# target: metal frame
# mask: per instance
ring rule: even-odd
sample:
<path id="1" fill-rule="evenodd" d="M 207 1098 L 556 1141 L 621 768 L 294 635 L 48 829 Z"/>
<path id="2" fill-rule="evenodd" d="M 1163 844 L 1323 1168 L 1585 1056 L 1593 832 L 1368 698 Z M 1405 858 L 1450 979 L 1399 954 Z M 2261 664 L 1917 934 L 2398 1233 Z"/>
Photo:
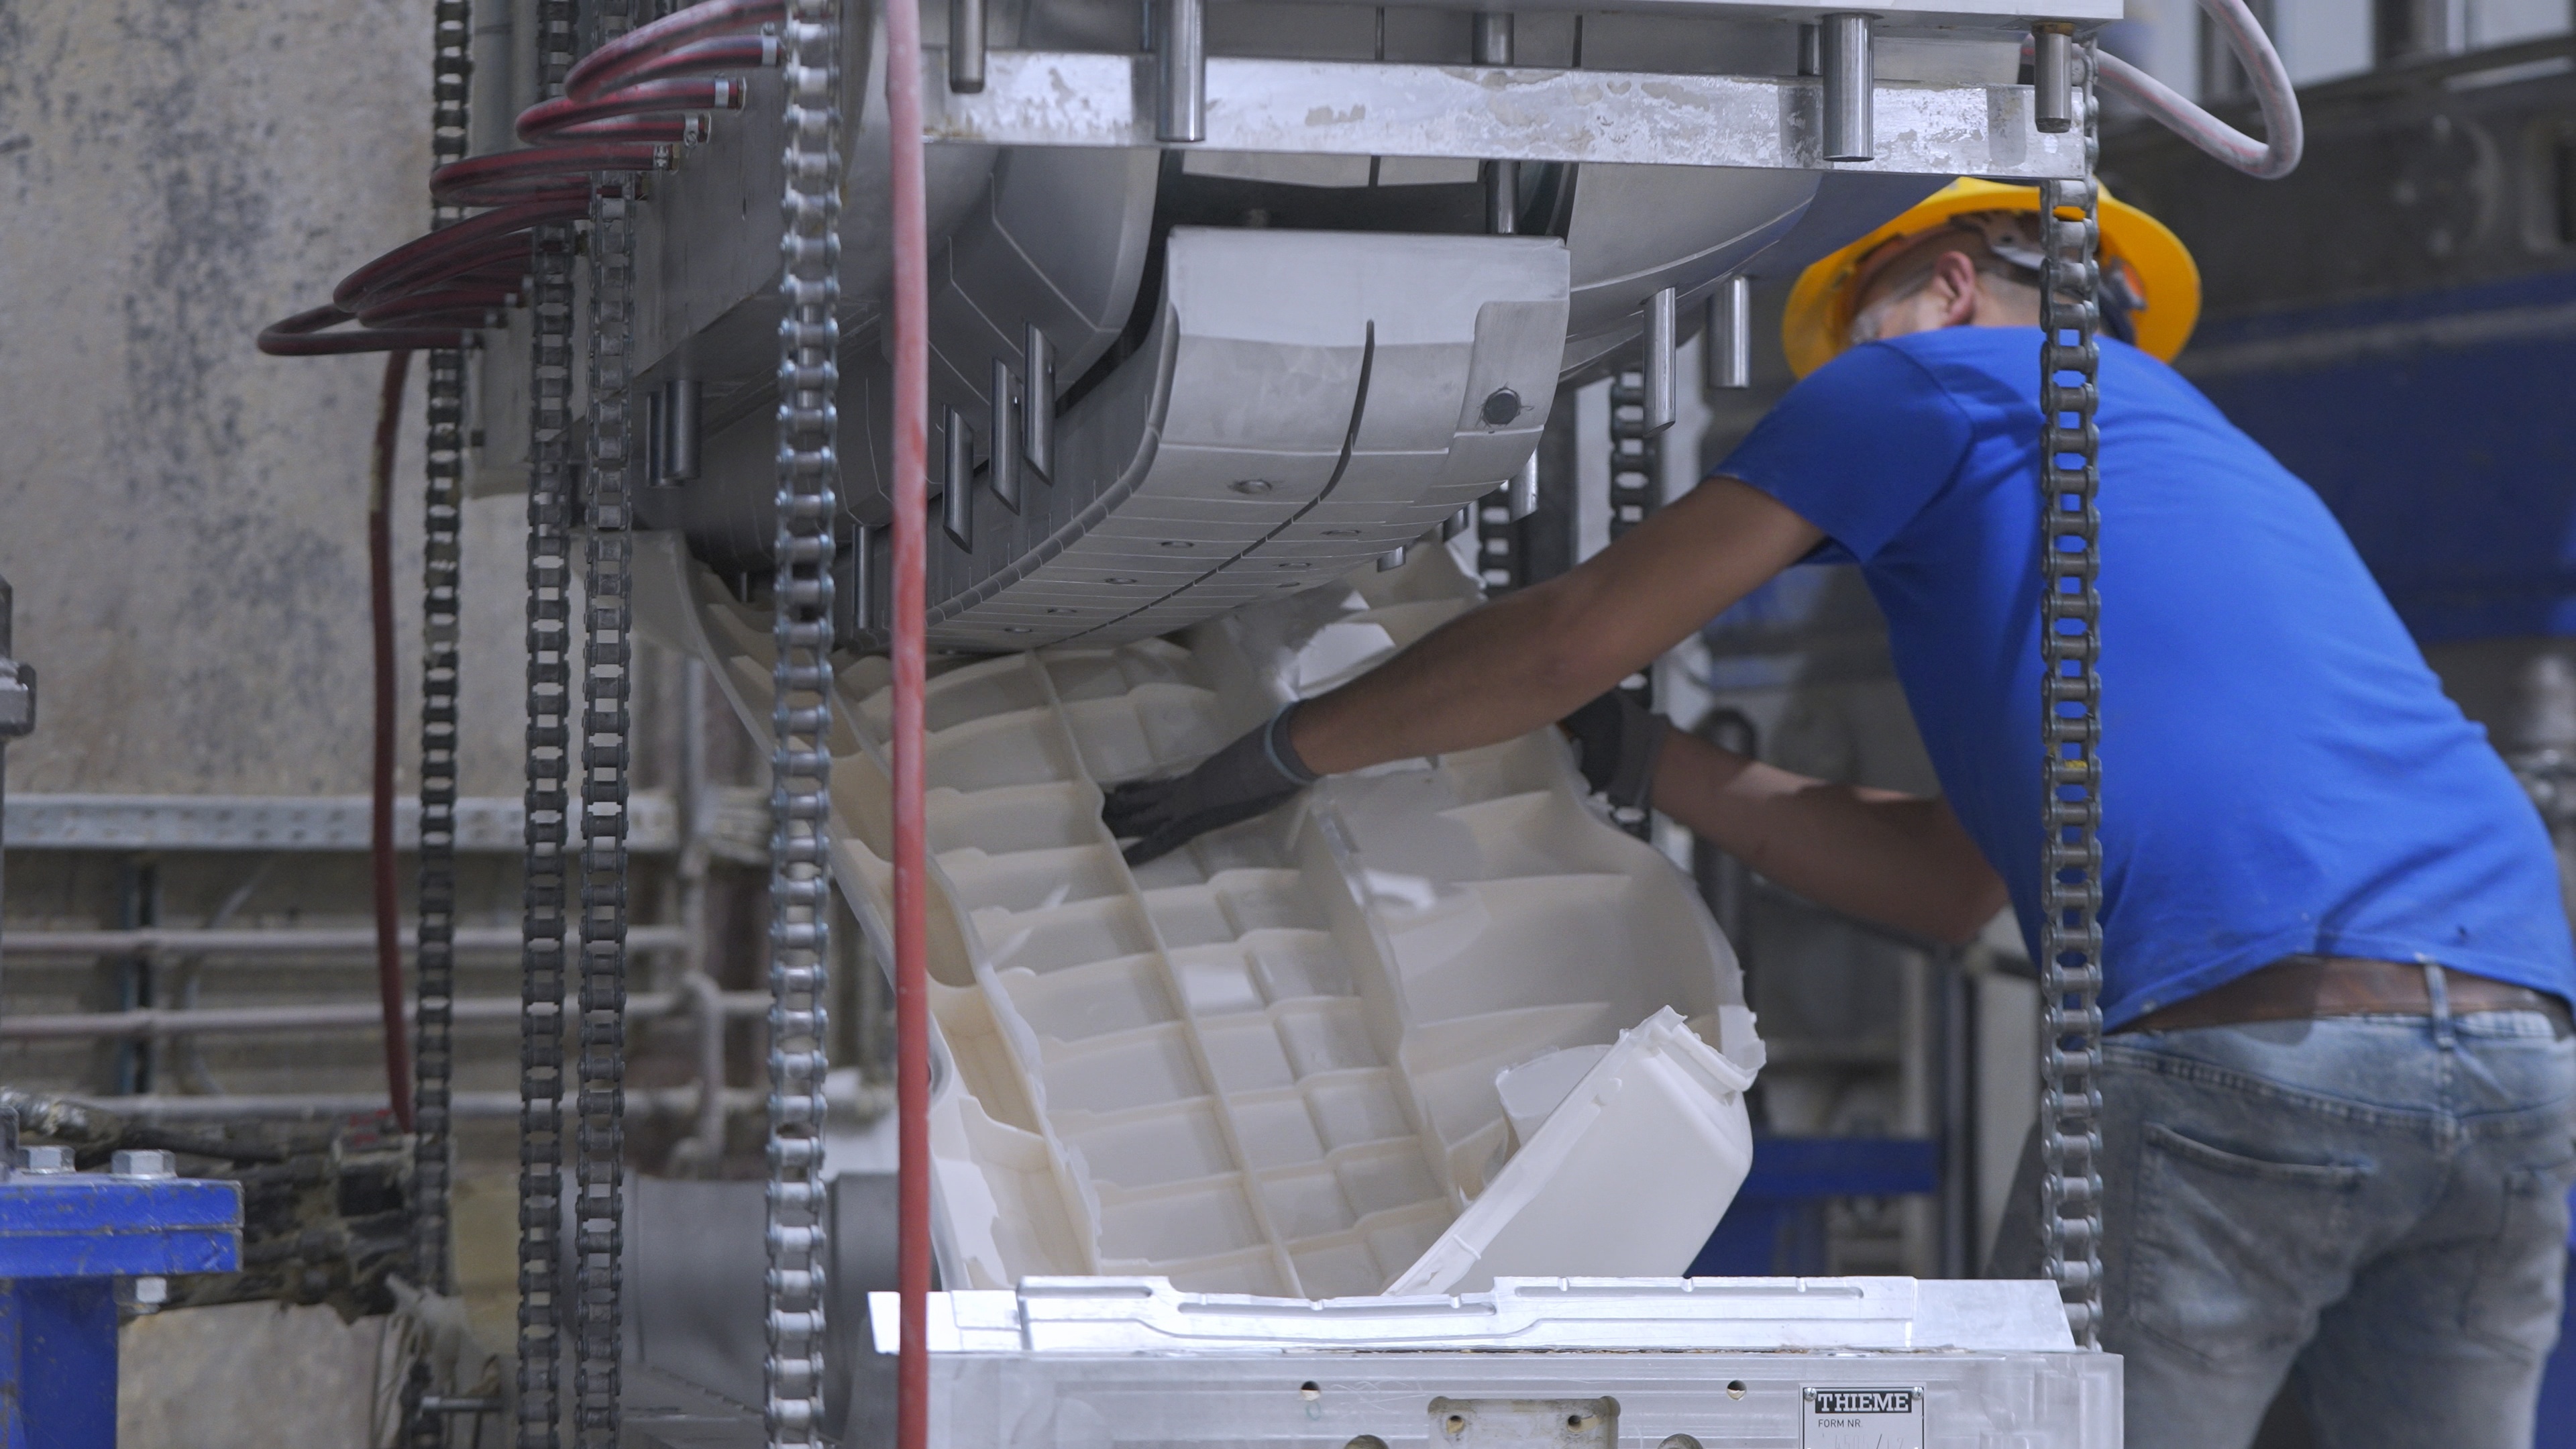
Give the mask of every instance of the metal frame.
<path id="1" fill-rule="evenodd" d="M 1809 170 L 1825 170 L 1822 81 L 1815 77 L 1758 77 L 1214 57 L 1206 59 L 1209 105 L 1200 149 L 1293 154 L 1592 162 Z M 933 142 L 1012 146 L 1157 147 L 1153 56 L 992 50 L 982 91 L 955 95 L 939 84 L 926 86 L 925 134 Z M 1972 174 L 2007 180 L 2071 179 L 2082 174 L 2082 137 L 2038 131 L 2030 86 L 1881 83 L 1873 89 L 1877 144 L 1872 160 L 1835 164 L 1829 169 L 1917 174 Z M 945 54 L 927 50 L 925 72 L 944 78 Z"/>
<path id="2" fill-rule="evenodd" d="M 365 796 L 94 795 L 25 793 L 6 800 L 6 834 L 11 850 L 361 851 L 368 848 L 373 803 Z M 522 848 L 525 811 L 521 799 L 470 796 L 454 802 L 454 850 L 461 853 L 516 853 Z M 629 852 L 656 855 L 675 852 L 682 844 L 678 803 L 669 793 L 638 794 L 630 802 Z M 397 848 L 412 850 L 419 847 L 421 808 L 416 798 L 396 801 Z"/>

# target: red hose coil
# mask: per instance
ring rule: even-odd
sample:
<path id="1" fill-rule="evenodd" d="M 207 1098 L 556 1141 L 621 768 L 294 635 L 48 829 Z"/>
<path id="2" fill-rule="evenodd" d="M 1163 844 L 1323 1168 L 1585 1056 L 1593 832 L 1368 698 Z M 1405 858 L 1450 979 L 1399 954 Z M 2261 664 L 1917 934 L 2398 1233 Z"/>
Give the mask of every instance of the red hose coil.
<path id="1" fill-rule="evenodd" d="M 335 332 L 328 330 L 355 319 L 350 314 L 332 305 L 314 308 L 274 323 L 259 334 L 256 348 L 264 355 L 287 357 L 317 356 L 416 350 L 461 349 L 473 346 L 473 333 L 459 328 L 418 326 L 378 330 Z"/>
<path id="2" fill-rule="evenodd" d="M 566 78 L 566 94 L 584 99 L 623 82 L 635 67 L 700 39 L 754 29 L 785 20 L 783 0 L 706 0 L 603 44 L 572 67 Z"/>
<path id="3" fill-rule="evenodd" d="M 784 19 L 783 0 L 707 0 L 602 46 L 572 69 L 565 96 L 527 109 L 517 127 L 531 149 L 457 161 L 433 174 L 433 198 L 444 204 L 498 209 L 413 240 L 363 265 L 335 287 L 332 306 L 296 314 L 262 331 L 257 346 L 268 355 L 295 356 L 461 347 L 471 342 L 448 327 L 469 331 L 492 325 L 492 312 L 510 301 L 526 272 L 523 233 L 537 225 L 575 219 L 587 211 L 591 175 L 600 172 L 668 169 L 672 147 L 705 138 L 704 110 L 740 110 L 747 89 L 739 80 L 702 74 L 775 65 L 780 53 L 775 37 L 740 33 Z M 354 319 L 368 331 L 332 331 Z"/>
<path id="4" fill-rule="evenodd" d="M 593 122 L 635 115 L 656 115 L 673 111 L 740 110 L 746 90 L 742 82 L 724 77 L 690 77 L 640 82 L 587 100 L 566 95 L 531 106 L 519 116 L 515 132 L 523 142 L 539 143 Z"/>
<path id="5" fill-rule="evenodd" d="M 504 152 L 452 162 L 432 172 L 431 195 L 439 203 L 462 206 L 497 206 L 570 194 L 585 194 L 591 173 L 603 171 L 634 172 L 668 169 L 673 155 L 671 146 L 630 142 L 587 141 Z"/>

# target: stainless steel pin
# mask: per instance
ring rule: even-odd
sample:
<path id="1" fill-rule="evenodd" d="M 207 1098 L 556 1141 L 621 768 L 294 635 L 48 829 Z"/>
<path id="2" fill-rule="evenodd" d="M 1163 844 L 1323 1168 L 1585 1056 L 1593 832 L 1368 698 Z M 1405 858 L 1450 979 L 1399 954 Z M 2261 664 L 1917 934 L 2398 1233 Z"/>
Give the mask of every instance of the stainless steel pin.
<path id="1" fill-rule="evenodd" d="M 946 478 L 943 499 L 943 528 L 950 539 L 961 550 L 971 551 L 973 547 L 973 472 L 971 440 L 964 414 L 955 407 L 943 408 Z"/>
<path id="2" fill-rule="evenodd" d="M 1819 32 L 1819 54 L 1822 76 L 1822 159 L 1829 162 L 1867 161 L 1874 157 L 1874 69 L 1872 38 L 1873 15 L 1840 12 L 1822 17 Z"/>

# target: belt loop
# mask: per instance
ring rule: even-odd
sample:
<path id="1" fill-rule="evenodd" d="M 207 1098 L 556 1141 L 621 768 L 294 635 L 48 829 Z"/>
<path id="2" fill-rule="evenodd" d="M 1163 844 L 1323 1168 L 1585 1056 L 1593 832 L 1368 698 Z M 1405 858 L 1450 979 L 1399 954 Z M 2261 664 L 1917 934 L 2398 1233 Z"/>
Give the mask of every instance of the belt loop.
<path id="1" fill-rule="evenodd" d="M 2429 957 L 2419 955 L 2418 959 L 2424 970 L 2435 1042 L 2444 1052 L 2454 1049 L 2456 1042 L 2447 991 L 2446 977 L 2442 967 Z"/>

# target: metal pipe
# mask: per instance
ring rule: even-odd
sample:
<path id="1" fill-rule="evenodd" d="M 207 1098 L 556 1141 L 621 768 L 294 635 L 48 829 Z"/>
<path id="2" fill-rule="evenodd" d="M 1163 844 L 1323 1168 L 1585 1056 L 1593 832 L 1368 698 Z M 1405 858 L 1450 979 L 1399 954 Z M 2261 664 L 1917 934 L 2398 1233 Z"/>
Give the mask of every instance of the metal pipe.
<path id="1" fill-rule="evenodd" d="M 1021 417 L 1023 429 L 1023 455 L 1040 482 L 1051 482 L 1054 465 L 1054 440 L 1053 417 L 1056 393 L 1056 358 L 1050 339 L 1036 323 L 1028 323 L 1024 332 L 1024 384 Z"/>
<path id="2" fill-rule="evenodd" d="M 170 1096 L 150 1095 L 81 1099 L 81 1104 L 111 1111 L 127 1118 L 163 1121 L 232 1119 L 246 1117 L 325 1121 L 374 1111 L 380 1103 L 374 1096 L 342 1093 L 248 1094 L 217 1096 Z M 627 1089 L 624 1106 L 630 1114 L 677 1116 L 693 1112 L 700 1092 L 695 1085 Z M 451 1099 L 451 1118 L 482 1120 L 515 1120 L 521 1112 L 520 1099 L 515 1091 L 455 1092 Z M 727 1115 L 751 1116 L 765 1111 L 767 1096 L 758 1088 L 727 1088 L 722 1098 Z"/>
<path id="3" fill-rule="evenodd" d="M 971 551 L 973 547 L 973 475 L 971 441 L 963 413 L 954 407 L 943 408 L 943 423 L 945 478 L 943 500 L 943 529 L 951 541 L 961 550 Z"/>
<path id="4" fill-rule="evenodd" d="M 361 1029 L 380 1024 L 379 1008 L 360 1001 L 280 1006 L 193 1009 L 145 1008 L 116 1012 L 17 1015 L 0 1022 L 0 1040 L 139 1040 L 156 1038 Z M 706 1010 L 707 996 L 695 987 L 709 978 L 694 976 L 678 991 L 635 993 L 628 998 L 628 1013 L 637 1020 Z M 456 998 L 451 1014 L 456 1023 L 517 1021 L 522 1005 L 516 997 Z M 769 1006 L 766 992 L 713 993 L 713 1000 L 723 1019 L 764 1017 Z M 406 1003 L 403 1019 L 409 1020 L 414 1008 Z"/>
<path id="5" fill-rule="evenodd" d="M 1743 389 L 1751 386 L 1752 331 L 1750 277 L 1740 274 L 1723 279 L 1709 297 L 1703 340 L 1704 374 L 1706 389 Z"/>
<path id="6" fill-rule="evenodd" d="M 1644 347 L 1643 430 L 1649 437 L 1671 428 L 1678 416 L 1677 353 L 1678 349 L 1677 290 L 1668 286 L 1654 293 L 1645 303 Z"/>
<path id="7" fill-rule="evenodd" d="M 1819 28 L 1819 57 L 1822 76 L 1822 159 L 1828 162 L 1868 161 L 1874 157 L 1873 113 L 1874 65 L 1872 51 L 1872 15 L 1840 12 L 1823 17 Z"/>
<path id="8" fill-rule="evenodd" d="M 2046 133 L 2064 133 L 2071 129 L 2074 119 L 2073 34 L 2071 25 L 2049 22 L 2033 27 L 2034 118 L 2037 130 Z"/>
<path id="9" fill-rule="evenodd" d="M 985 0 L 948 0 L 948 89 L 953 93 L 967 94 L 980 93 L 985 89 L 987 69 L 987 8 Z"/>
<path id="10" fill-rule="evenodd" d="M 1156 0 L 1153 13 L 1156 24 L 1156 138 L 1163 142 L 1197 142 L 1205 139 L 1206 81 L 1205 0 Z"/>
<path id="11" fill-rule="evenodd" d="M 1020 510 L 1019 429 L 1014 418 L 1013 397 L 1015 382 L 1008 359 L 996 355 L 991 361 L 989 415 L 987 435 L 990 441 L 990 486 L 995 498 L 1016 515 Z"/>
<path id="12" fill-rule="evenodd" d="M 1535 448 L 1507 485 L 1507 520 L 1516 522 L 1534 515 L 1539 507 L 1539 470 L 1537 452 Z"/>
<path id="13" fill-rule="evenodd" d="M 12 957 L 65 958 L 182 954 L 346 957 L 370 954 L 377 941 L 372 927 L 292 930 L 260 928 L 226 929 L 150 927 L 120 930 L 19 931 L 9 940 Z M 523 943 L 519 928 L 460 928 L 454 934 L 457 952 L 517 956 Z M 678 926 L 631 926 L 628 946 L 636 952 L 685 950 L 686 933 Z M 400 938 L 406 951 L 417 947 L 416 931 L 405 930 Z"/>
<path id="14" fill-rule="evenodd" d="M 712 1176 L 723 1158 L 725 1141 L 725 1026 L 730 1014 L 728 998 L 709 975 L 693 972 L 683 984 L 693 998 L 693 1011 L 697 1024 L 698 1067 L 700 1095 L 695 1122 L 689 1137 L 679 1146 L 701 1173 Z M 765 1012 L 766 995 L 748 994 L 759 1000 Z"/>

